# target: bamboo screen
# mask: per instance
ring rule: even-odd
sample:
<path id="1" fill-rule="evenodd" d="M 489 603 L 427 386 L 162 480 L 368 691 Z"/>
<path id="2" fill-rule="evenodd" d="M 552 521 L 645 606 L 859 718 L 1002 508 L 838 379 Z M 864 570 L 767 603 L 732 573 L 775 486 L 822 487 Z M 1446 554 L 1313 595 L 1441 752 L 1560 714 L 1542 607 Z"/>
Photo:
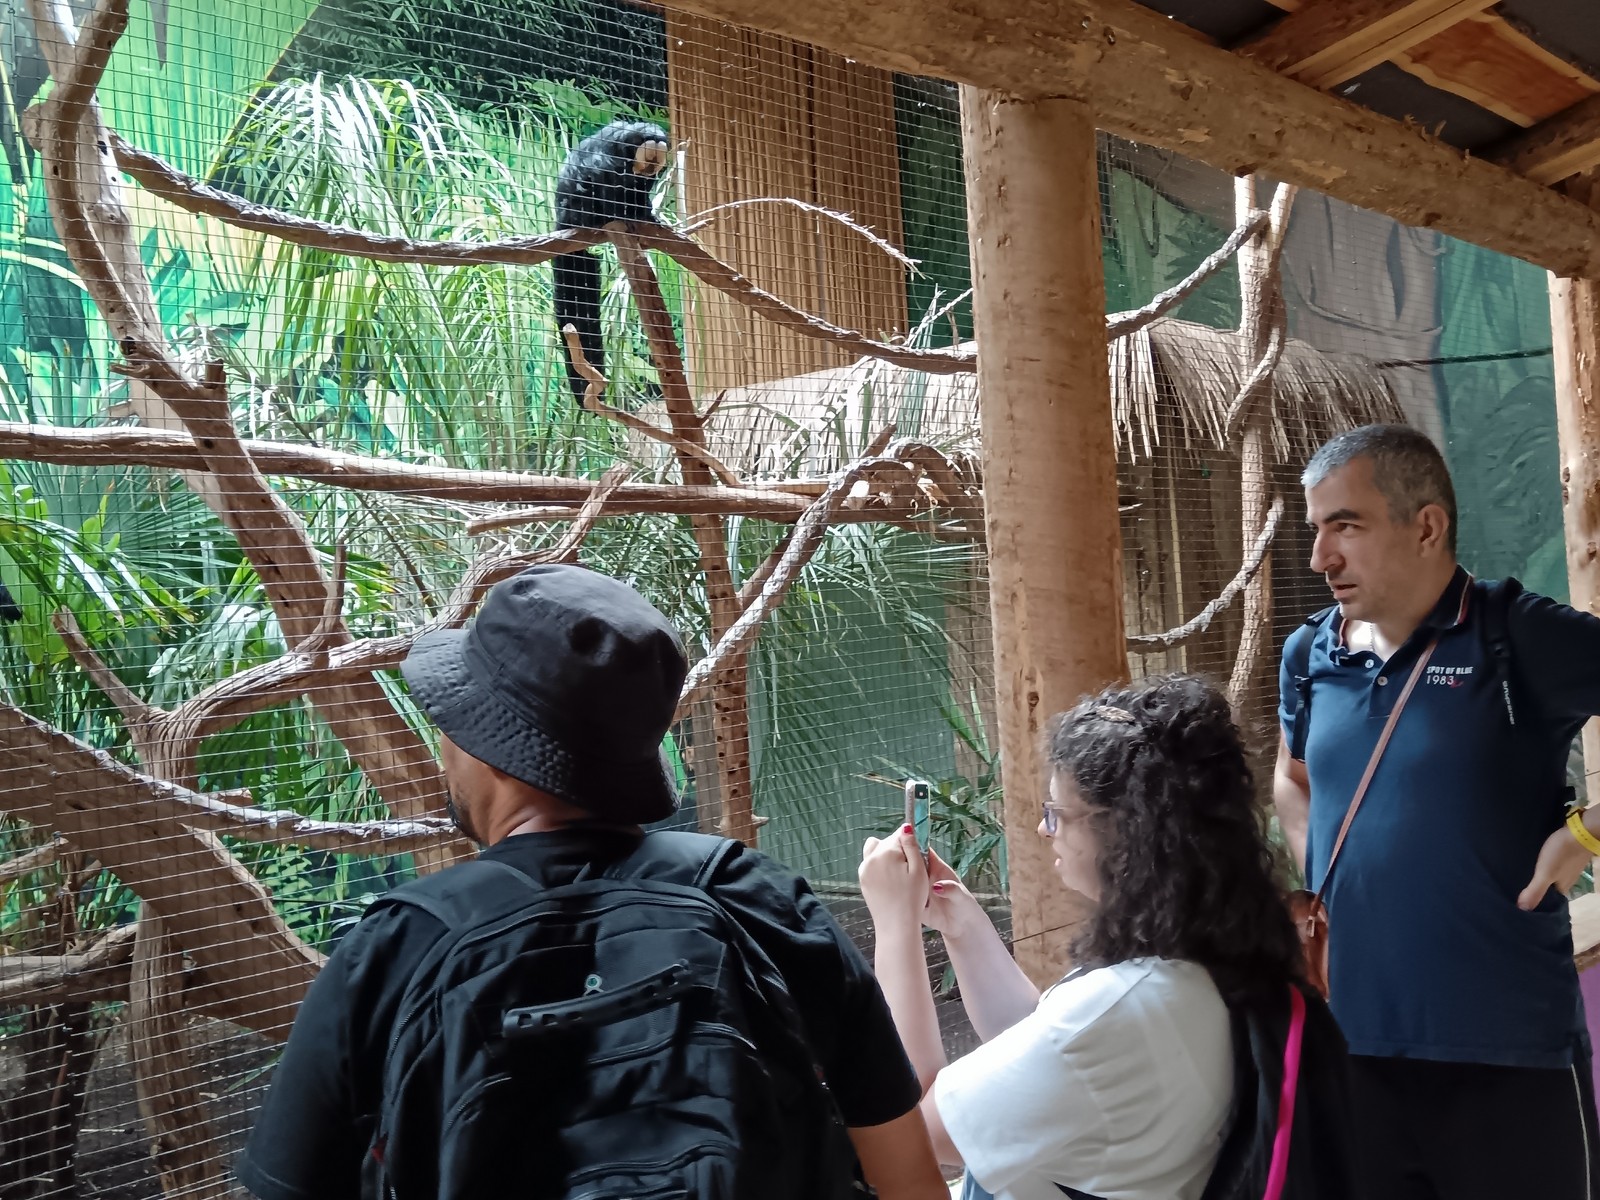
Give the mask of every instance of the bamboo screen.
<path id="1" fill-rule="evenodd" d="M 680 627 L 695 673 L 665 747 L 686 797 L 677 824 L 741 836 L 806 875 L 864 947 L 871 931 L 853 884 L 863 838 L 899 823 L 904 778 L 931 782 L 935 846 L 1008 922 L 959 105 L 955 88 L 623 0 L 131 0 L 91 111 L 68 120 L 48 81 L 88 4 L 0 4 L 0 584 L 0 1052 L 0 1198 L 223 1196 L 301 994 L 374 897 L 472 851 L 444 821 L 435 736 L 394 670 L 415 635 L 468 620 L 486 585 L 534 562 L 576 561 L 629 580 Z M 1367 420 L 1410 420 L 1446 447 L 1460 493 L 1462 557 L 1475 571 L 1565 596 L 1545 280 L 1530 267 L 1315 196 L 1235 181 L 1166 153 L 1104 139 L 1100 209 L 1059 218 L 1101 221 L 1111 348 L 1130 673 L 1195 670 L 1228 688 L 1269 775 L 1281 640 L 1328 598 L 1309 567 L 1298 473 L 1320 439 Z M 578 142 L 614 120 L 657 122 L 667 138 L 651 221 L 553 244 L 557 173 Z M 601 351 L 570 378 L 548 260 L 558 250 L 595 263 Z M 102 141 L 117 163 L 47 188 L 55 167 Z M 940 1014 L 952 1050 L 973 1041 L 937 961 Z M 1247 388 L 1264 389 L 1242 429 L 1228 417 Z M 1275 267 L 1256 251 L 1269 234 L 1283 247 Z"/>

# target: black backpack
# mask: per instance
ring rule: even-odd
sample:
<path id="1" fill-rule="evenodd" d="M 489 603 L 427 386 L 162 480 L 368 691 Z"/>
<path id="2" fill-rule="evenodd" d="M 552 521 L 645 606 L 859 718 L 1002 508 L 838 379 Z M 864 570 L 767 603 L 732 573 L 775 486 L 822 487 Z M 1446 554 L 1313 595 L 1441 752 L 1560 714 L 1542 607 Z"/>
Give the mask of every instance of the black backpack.
<path id="1" fill-rule="evenodd" d="M 504 862 L 480 859 L 410 884 L 375 903 L 416 905 L 442 921 L 449 930 L 418 966 L 407 985 L 385 1060 L 383 1102 L 366 1169 L 365 1194 L 389 1200 L 450 1200 L 505 1195 L 534 1200 L 745 1200 L 831 1200 L 858 1192 L 858 1162 L 803 1036 L 801 1017 L 773 963 L 704 889 L 736 842 L 696 834 L 654 832 L 626 859 L 563 886 L 545 888 Z"/>

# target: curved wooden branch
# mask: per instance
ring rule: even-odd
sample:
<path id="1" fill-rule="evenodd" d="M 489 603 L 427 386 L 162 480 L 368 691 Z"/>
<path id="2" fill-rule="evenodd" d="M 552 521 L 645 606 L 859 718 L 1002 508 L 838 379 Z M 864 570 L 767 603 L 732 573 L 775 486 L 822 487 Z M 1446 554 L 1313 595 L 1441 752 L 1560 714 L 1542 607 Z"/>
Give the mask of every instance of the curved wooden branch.
<path id="1" fill-rule="evenodd" d="M 1205 632 L 1217 615 L 1231 605 L 1260 569 L 1271 546 L 1284 510 L 1283 498 L 1275 496 L 1265 522 L 1255 542 L 1235 576 L 1216 597 L 1206 604 L 1198 614 L 1182 625 L 1159 634 L 1128 635 L 1127 640 L 1131 652 L 1152 653 L 1171 649 Z"/>
<path id="2" fill-rule="evenodd" d="M 299 245 L 370 260 L 438 265 L 533 265 L 617 237 L 613 230 L 564 230 L 548 235 L 479 243 L 423 242 L 368 234 L 352 228 L 314 221 L 259 206 L 200 182 L 113 133 L 109 141 L 119 167 L 147 191 L 186 210 Z M 805 313 L 763 290 L 689 238 L 665 226 L 634 225 L 627 232 L 642 245 L 668 255 L 705 282 L 783 326 L 863 355 L 932 373 L 970 373 L 975 370 L 975 354 L 915 348 L 880 342 Z"/>
<path id="3" fill-rule="evenodd" d="M 664 444 L 681 454 L 688 454 L 700 460 L 724 486 L 737 489 L 743 486 L 741 479 L 706 447 L 671 430 L 663 430 L 636 414 L 604 402 L 600 398 L 607 381 L 589 361 L 583 349 L 575 326 L 568 324 L 562 328 L 563 338 L 576 370 L 588 382 L 581 405 L 589 411 L 605 416 L 646 437 Z"/>
<path id="4" fill-rule="evenodd" d="M 214 987 L 209 1012 L 276 1038 L 285 1037 L 298 1001 L 314 975 L 322 957 L 294 936 L 274 910 L 266 892 L 209 831 L 192 829 L 185 821 L 199 796 L 191 790 L 145 776 L 8 705 L 0 705 L 0 764 L 7 786 L 0 794 L 0 808 L 16 818 L 67 835 L 74 847 L 87 851 L 167 920 L 186 950 L 205 969 Z"/>
<path id="5" fill-rule="evenodd" d="M 561 255 L 587 249 L 607 239 L 599 230 L 564 230 L 549 234 L 481 242 L 442 241 L 420 242 L 406 237 L 378 235 L 297 216 L 255 204 L 205 184 L 181 172 L 157 156 L 132 145 L 116 133 L 108 135 L 118 167 L 146 191 L 192 213 L 211 217 L 235 227 L 263 234 L 297 245 L 374 261 L 444 266 L 493 264 L 536 265 Z"/>
<path id="6" fill-rule="evenodd" d="M 58 837 L 45 844 L 31 849 L 16 857 L 0 863 L 0 887 L 46 867 L 56 862 L 61 852 L 61 839 Z"/>
<path id="7" fill-rule="evenodd" d="M 48 956 L 13 955 L 0 957 L 0 1009 L 17 1007 L 58 1004 L 66 1000 L 82 1003 L 123 999 L 126 995 L 136 930 L 134 924 L 118 928 L 103 936 L 83 953 Z"/>
<path id="8" fill-rule="evenodd" d="M 1130 335 L 1170 312 L 1190 296 L 1208 279 L 1224 267 L 1247 241 L 1269 225 L 1268 213 L 1259 212 L 1237 226 L 1221 246 L 1203 260 L 1187 278 L 1157 295 L 1139 309 L 1112 314 L 1107 317 L 1107 337 L 1113 339 Z"/>
<path id="9" fill-rule="evenodd" d="M 64 125 L 75 125 L 85 118 L 115 46 L 126 29 L 129 15 L 128 0 L 101 0 L 90 13 L 79 33 L 72 57 L 64 70 L 57 75 L 57 85 L 51 98 L 58 110 L 57 118 Z"/>
<path id="10" fill-rule="evenodd" d="M 936 374 L 975 373 L 976 353 L 914 348 L 875 340 L 853 331 L 843 329 L 794 307 L 754 284 L 729 264 L 723 263 L 698 243 L 668 227 L 634 225 L 629 232 L 640 246 L 665 254 L 701 280 L 778 325 L 815 339 L 826 341 L 864 357 L 875 358 L 913 370 Z"/>
<path id="11" fill-rule="evenodd" d="M 348 489 L 468 503 L 581 504 L 593 488 L 588 480 L 505 471 L 479 471 L 424 465 L 273 441 L 245 440 L 244 447 L 263 473 Z M 194 439 L 180 432 L 130 427 L 66 427 L 0 422 L 0 460 L 40 461 L 68 465 L 138 465 L 182 471 L 204 466 Z M 776 487 L 752 486 L 736 489 L 707 485 L 632 483 L 616 489 L 608 503 L 607 513 L 711 514 L 793 522 L 803 513 L 812 498 Z"/>

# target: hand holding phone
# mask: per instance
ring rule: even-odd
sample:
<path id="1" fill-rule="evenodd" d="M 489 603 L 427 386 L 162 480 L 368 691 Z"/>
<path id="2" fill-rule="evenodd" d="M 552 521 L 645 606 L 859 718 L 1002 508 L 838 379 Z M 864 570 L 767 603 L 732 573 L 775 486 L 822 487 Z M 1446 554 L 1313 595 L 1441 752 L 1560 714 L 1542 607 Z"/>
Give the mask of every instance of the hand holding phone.
<path id="1" fill-rule="evenodd" d="M 925 867 L 928 863 L 931 838 L 931 786 L 926 780 L 906 780 L 905 789 L 905 823 L 912 828 L 915 840 L 923 855 Z"/>

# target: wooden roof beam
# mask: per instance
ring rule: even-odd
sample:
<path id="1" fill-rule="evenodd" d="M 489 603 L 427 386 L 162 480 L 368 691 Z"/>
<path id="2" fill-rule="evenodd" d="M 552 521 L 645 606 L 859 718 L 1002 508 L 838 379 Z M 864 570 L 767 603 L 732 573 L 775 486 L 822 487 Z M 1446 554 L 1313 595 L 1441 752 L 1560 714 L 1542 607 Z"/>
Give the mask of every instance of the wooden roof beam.
<path id="1" fill-rule="evenodd" d="M 1529 261 L 1563 276 L 1600 278 L 1600 213 L 1504 168 L 1456 150 L 1419 130 L 1279 75 L 1252 61 L 1194 40 L 1166 18 L 1126 0 L 810 0 L 673 0 L 676 8 L 827 47 L 856 60 L 911 74 L 931 75 L 1031 99 L 1065 97 L 1089 100 L 1102 130 L 1179 153 L 1235 174 L 1257 172 Z"/>
<path id="2" fill-rule="evenodd" d="M 1318 0 L 1275 22 L 1267 29 L 1236 47 L 1238 53 L 1318 89 L 1329 89 L 1364 72 L 1461 21 L 1491 7 L 1497 0 Z"/>
<path id="3" fill-rule="evenodd" d="M 1513 136 L 1490 150 L 1485 158 L 1547 186 L 1600 164 L 1600 94 L 1578 103 L 1527 131 Z"/>

